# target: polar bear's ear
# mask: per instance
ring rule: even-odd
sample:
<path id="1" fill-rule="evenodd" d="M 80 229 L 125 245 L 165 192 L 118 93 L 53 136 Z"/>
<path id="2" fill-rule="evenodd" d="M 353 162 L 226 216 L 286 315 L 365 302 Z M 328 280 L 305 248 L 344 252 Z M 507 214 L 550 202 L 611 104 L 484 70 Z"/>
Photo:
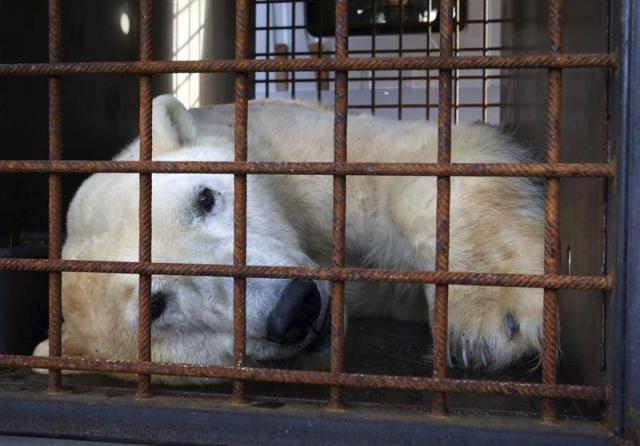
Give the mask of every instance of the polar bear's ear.
<path id="1" fill-rule="evenodd" d="M 163 95 L 156 97 L 153 101 L 152 126 L 153 148 L 153 157 L 176 150 L 177 150 L 194 142 L 197 137 L 197 131 L 194 119 L 190 112 L 183 105 L 183 104 L 171 95 Z M 135 160 L 139 159 L 139 139 L 137 138 L 113 158 L 119 160 Z"/>
<path id="2" fill-rule="evenodd" d="M 160 154 L 176 150 L 193 142 L 197 136 L 197 132 L 194 120 L 190 112 L 185 108 L 183 104 L 171 95 L 162 95 L 157 97 L 153 101 L 153 119 L 152 123 L 153 137 L 153 150 L 154 154 Z"/>

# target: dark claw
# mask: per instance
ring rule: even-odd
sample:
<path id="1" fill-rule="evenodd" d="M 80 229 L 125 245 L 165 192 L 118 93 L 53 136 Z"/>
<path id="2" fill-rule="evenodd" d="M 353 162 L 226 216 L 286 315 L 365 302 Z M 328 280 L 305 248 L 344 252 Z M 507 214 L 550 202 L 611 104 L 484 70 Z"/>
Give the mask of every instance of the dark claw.
<path id="1" fill-rule="evenodd" d="M 483 364 L 484 367 L 487 367 L 492 357 L 491 349 L 490 348 L 485 339 L 483 342 L 482 348 L 481 346 L 480 351 L 481 360 Z"/>
<path id="2" fill-rule="evenodd" d="M 462 351 L 462 357 L 464 365 L 465 368 L 469 368 L 469 359 L 473 360 L 471 347 L 469 342 L 468 339 L 464 339 Z"/>
<path id="3" fill-rule="evenodd" d="M 504 319 L 504 325 L 508 338 L 511 340 L 516 332 L 518 331 L 519 327 L 519 325 L 514 316 L 511 312 L 508 312 Z"/>
<path id="4" fill-rule="evenodd" d="M 539 327 L 537 331 L 537 335 L 540 346 L 543 346 L 543 333 L 541 328 Z"/>

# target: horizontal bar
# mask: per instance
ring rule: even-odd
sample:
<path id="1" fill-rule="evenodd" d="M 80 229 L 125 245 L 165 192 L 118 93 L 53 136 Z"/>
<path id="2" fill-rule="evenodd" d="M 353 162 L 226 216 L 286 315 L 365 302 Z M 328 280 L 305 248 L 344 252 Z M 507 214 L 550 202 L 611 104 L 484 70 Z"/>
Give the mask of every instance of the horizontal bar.
<path id="1" fill-rule="evenodd" d="M 146 74 L 169 73 L 254 72 L 296 71 L 328 71 L 373 70 L 436 69 L 537 68 L 602 68 L 616 66 L 616 57 L 614 53 L 585 53 L 581 54 L 489 56 L 425 57 L 354 58 L 340 59 L 280 59 L 258 60 L 254 59 L 195 61 L 164 61 L 100 62 L 11 64 L 0 64 L 0 76 L 52 76 L 90 74 Z"/>
<path id="2" fill-rule="evenodd" d="M 297 30 L 308 30 L 308 24 L 296 25 L 279 25 L 257 26 L 253 29 L 256 31 Z M 389 26 L 385 23 L 369 23 L 367 24 L 356 24 L 350 25 L 350 30 L 356 30 L 383 29 Z M 490 24 L 509 23 L 508 19 L 474 19 L 470 20 L 465 20 L 464 25 Z M 413 34 L 413 32 L 407 31 L 402 34 Z M 279 2 L 281 3 L 290 3 L 290 0 Z M 330 38 L 333 36 L 322 36 L 325 38 Z M 361 36 L 361 34 L 354 34 L 354 36 Z M 275 2 L 268 2 L 271 3 L 278 3 L 277 1 Z M 404 25 L 407 26 L 415 26 L 413 25 Z"/>
<path id="3" fill-rule="evenodd" d="M 495 394 L 570 399 L 606 400 L 607 396 L 604 388 L 600 387 L 573 385 L 547 385 L 536 383 L 504 382 L 476 380 L 440 379 L 425 377 L 339 373 L 252 368 L 248 367 L 232 368 L 179 363 L 141 362 L 114 360 L 101 360 L 65 357 L 42 357 L 7 355 L 0 355 L 0 367 L 19 368 L 46 368 L 113 373 L 148 374 L 158 375 L 200 377 L 210 378 L 319 385 L 337 385 L 341 386 L 455 393 Z"/>
<path id="4" fill-rule="evenodd" d="M 380 81 L 414 81 L 418 80 L 425 81 L 429 80 L 436 84 L 438 80 L 437 76 L 419 75 L 403 75 L 402 76 L 398 75 L 393 76 L 377 75 L 375 77 L 369 76 L 361 76 L 357 75 L 348 78 L 349 82 Z M 511 76 L 504 74 L 497 74 L 495 75 L 461 75 L 454 78 L 458 81 L 463 80 L 477 80 L 510 79 Z M 317 83 L 318 79 L 315 77 L 301 78 L 294 79 L 297 84 L 307 83 Z M 284 80 L 280 81 L 276 81 L 272 79 L 255 79 L 255 83 L 263 84 L 267 82 L 273 83 L 278 82 L 285 82 Z M 327 77 L 322 79 L 322 82 L 334 82 L 334 78 L 330 75 Z M 295 81 L 292 80 L 285 80 L 290 83 Z"/>
<path id="5" fill-rule="evenodd" d="M 254 58 L 261 59 L 269 59 L 274 56 L 290 58 L 313 57 L 317 57 L 321 54 L 324 57 L 331 57 L 336 53 L 332 50 L 323 50 L 321 51 L 292 51 L 273 53 L 275 52 L 257 52 Z M 495 53 L 515 50 L 514 46 L 495 46 L 479 47 L 470 46 L 457 49 L 457 57 L 460 57 L 466 53 L 478 53 L 484 51 Z M 375 56 L 384 55 L 392 55 L 388 57 L 396 57 L 400 52 L 398 48 L 384 49 L 375 48 Z M 402 54 L 418 54 L 418 57 L 424 57 L 426 50 L 424 47 L 416 47 L 414 48 L 402 49 Z M 361 54 L 369 55 L 373 53 L 372 49 L 365 49 L 357 50 L 349 49 L 350 56 Z M 439 51 L 437 48 L 430 50 L 430 57 L 437 57 Z"/>
<path id="6" fill-rule="evenodd" d="M 571 164 L 565 163 L 475 164 L 456 163 L 449 165 L 441 165 L 434 163 L 347 163 L 307 162 L 242 162 L 228 161 L 224 162 L 180 161 L 70 161 L 26 160 L 0 160 L 0 173 L 184 173 L 249 174 L 346 175 L 358 175 L 453 176 L 501 176 L 524 177 L 613 177 L 616 169 L 615 164 L 599 163 Z"/>
<path id="7" fill-rule="evenodd" d="M 428 107 L 435 109 L 439 107 L 438 102 L 426 103 L 382 104 L 377 103 L 374 105 L 375 109 L 396 109 L 400 108 L 405 110 L 410 109 L 424 109 Z M 503 102 L 488 102 L 484 103 L 480 102 L 460 102 L 457 104 L 452 104 L 452 109 L 468 109 L 487 108 L 508 107 L 510 104 Z M 350 109 L 371 109 L 373 105 L 364 103 L 366 104 L 354 104 L 349 106 Z M 376 78 L 376 82 L 380 79 Z"/>
<path id="8" fill-rule="evenodd" d="M 71 260 L 0 258 L 0 271 L 72 272 L 84 272 L 165 275 L 198 276 L 247 278 L 284 278 L 318 280 L 357 281 L 399 283 L 427 283 L 431 284 L 537 288 L 589 290 L 600 290 L 605 291 L 613 289 L 611 276 L 582 276 L 509 274 L 439 271 L 418 271 L 327 267 L 307 268 L 301 267 L 249 265 L 241 266 L 205 264 L 129 262 Z"/>

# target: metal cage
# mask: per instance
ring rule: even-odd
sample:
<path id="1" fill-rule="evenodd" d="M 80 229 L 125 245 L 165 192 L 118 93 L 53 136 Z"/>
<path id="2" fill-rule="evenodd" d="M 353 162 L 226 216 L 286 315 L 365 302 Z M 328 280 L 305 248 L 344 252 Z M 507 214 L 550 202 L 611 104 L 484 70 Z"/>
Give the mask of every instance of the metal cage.
<path id="1" fill-rule="evenodd" d="M 140 0 L 140 60 L 128 62 L 61 62 L 61 0 L 49 0 L 49 62 L 0 64 L 0 76 L 37 76 L 49 78 L 49 160 L 0 160 L 2 174 L 43 173 L 49 177 L 49 254 L 47 259 L 1 258 L 0 271 L 41 271 L 49 273 L 49 357 L 0 355 L 0 366 L 7 368 L 49 368 L 48 390 L 31 392 L 0 391 L 0 433 L 168 443 L 248 442 L 282 443 L 303 441 L 316 444 L 457 442 L 483 444 L 507 440 L 522 444 L 610 444 L 640 439 L 640 389 L 632 386 L 639 374 L 638 311 L 638 211 L 640 204 L 637 110 L 640 96 L 632 81 L 638 78 L 638 5 L 630 0 L 611 2 L 612 52 L 596 53 L 563 53 L 563 0 L 548 1 L 548 51 L 537 54 L 489 55 L 486 47 L 480 55 L 462 55 L 454 46 L 453 0 L 439 1 L 439 53 L 414 55 L 400 49 L 397 56 L 381 57 L 378 50 L 353 58 L 348 49 L 347 0 L 335 1 L 335 50 L 327 57 L 300 57 L 295 51 L 277 59 L 267 52 L 251 57 L 252 1 L 236 0 L 235 60 L 165 61 L 152 60 L 152 0 Z M 448 270 L 450 183 L 451 176 L 541 177 L 546 182 L 544 275 L 470 273 Z M 448 285 L 463 285 L 544 288 L 544 326 L 541 382 L 534 383 L 461 379 L 448 376 L 446 355 Z M 421 175 L 437 177 L 437 259 L 433 272 L 345 268 L 346 177 L 352 175 Z M 547 80 L 545 161 L 534 164 L 460 164 L 451 162 L 451 126 L 462 103 L 454 101 L 454 78 L 463 79 L 465 70 L 480 70 L 484 87 L 490 69 L 545 69 Z M 344 283 L 354 281 L 436 284 L 433 376 L 404 376 L 349 373 L 344 371 Z M 347 124 L 349 72 L 369 71 L 373 82 L 379 70 L 395 71 L 401 84 L 403 70 L 425 70 L 428 85 L 430 69 L 438 71 L 438 163 L 347 163 Z M 246 265 L 246 175 L 329 175 L 333 177 L 333 266 L 321 268 Z M 331 280 L 331 368 L 326 372 L 263 369 L 246 366 L 245 281 L 247 277 Z M 251 74 L 264 73 L 256 82 L 271 83 L 273 73 L 334 73 L 334 159 L 333 163 L 247 162 L 247 111 Z M 234 175 L 234 265 L 157 264 L 151 261 L 151 173 L 225 173 Z M 235 73 L 235 161 L 226 162 L 179 162 L 151 161 L 151 76 L 163 73 Z M 198 275 L 234 277 L 234 358 L 232 367 L 152 362 L 151 349 L 150 293 L 152 275 Z M 139 173 L 139 262 L 61 260 L 62 230 L 62 174 L 99 172 Z M 61 357 L 61 275 L 62 271 L 139 274 L 139 303 L 138 360 L 132 362 Z M 125 74 L 139 77 L 140 161 L 71 161 L 62 159 L 62 125 L 61 78 L 89 74 Z M 559 185 L 561 177 L 598 177 L 607 179 L 611 218 L 608 268 L 604 275 L 580 276 L 562 274 L 559 269 Z M 557 373 L 557 293 L 561 289 L 606 291 L 607 377 L 601 385 L 559 385 Z M 603 163 L 560 163 L 563 74 L 564 70 L 607 68 L 610 74 L 609 99 L 611 139 L 617 155 Z M 460 393 L 535 397 L 541 400 L 540 419 L 447 415 L 447 395 Z M 246 383 L 254 381 L 329 386 L 330 394 L 326 406 L 293 401 L 274 412 L 266 405 L 248 405 Z M 76 395 L 64 392 L 61 369 L 138 374 L 138 389 L 113 398 L 98 398 L 90 392 Z M 434 393 L 429 411 L 409 412 L 381 406 L 363 408 L 344 406 L 343 390 L 346 386 Z M 152 394 L 151 375 L 223 378 L 233 381 L 233 392 L 228 401 Z M 585 400 L 603 402 L 607 411 L 599 421 L 557 419 L 557 400 Z M 480 108 L 485 121 L 490 103 L 484 98 Z M 319 95 L 324 77 L 315 77 Z M 373 98 L 366 108 L 378 108 Z M 429 98 L 421 107 L 433 108 Z M 292 87 L 300 81 L 289 77 Z M 402 105 L 395 107 L 402 118 Z"/>

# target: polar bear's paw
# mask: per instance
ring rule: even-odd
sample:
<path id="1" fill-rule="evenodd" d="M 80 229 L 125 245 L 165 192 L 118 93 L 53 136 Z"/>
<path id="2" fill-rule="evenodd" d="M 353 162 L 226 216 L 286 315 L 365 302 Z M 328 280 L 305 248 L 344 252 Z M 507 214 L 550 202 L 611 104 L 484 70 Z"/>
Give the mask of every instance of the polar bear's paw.
<path id="1" fill-rule="evenodd" d="M 488 298 L 477 300 L 470 296 L 457 300 L 450 301 L 449 310 L 449 323 L 447 357 L 449 366 L 467 369 L 479 369 L 496 370 L 511 366 L 533 368 L 538 367 L 542 343 L 543 322 L 542 315 L 542 297 L 528 292 L 508 294 L 509 299 L 499 300 Z"/>

